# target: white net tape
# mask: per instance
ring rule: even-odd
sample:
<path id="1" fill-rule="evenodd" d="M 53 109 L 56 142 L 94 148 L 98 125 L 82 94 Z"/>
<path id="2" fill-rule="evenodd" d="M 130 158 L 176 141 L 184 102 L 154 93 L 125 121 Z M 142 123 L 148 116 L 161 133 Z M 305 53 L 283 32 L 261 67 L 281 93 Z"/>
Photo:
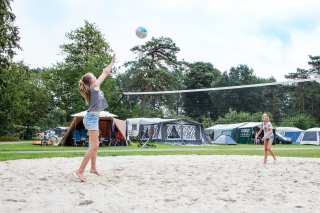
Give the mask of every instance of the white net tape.
<path id="1" fill-rule="evenodd" d="M 245 85 L 233 86 L 222 87 L 210 88 L 193 89 L 183 90 L 177 90 L 163 91 L 159 91 L 139 92 L 124 92 L 123 94 L 128 96 L 133 95 L 153 95 L 160 94 L 158 95 L 165 94 L 173 94 L 199 92 L 210 91 L 229 90 L 246 88 L 259 87 L 263 87 L 276 85 L 291 86 L 298 84 L 296 83 L 309 82 L 315 81 L 319 83 L 320 83 L 320 79 L 318 76 L 310 79 L 303 79 L 291 80 L 279 82 L 266 83 L 256 84 Z"/>

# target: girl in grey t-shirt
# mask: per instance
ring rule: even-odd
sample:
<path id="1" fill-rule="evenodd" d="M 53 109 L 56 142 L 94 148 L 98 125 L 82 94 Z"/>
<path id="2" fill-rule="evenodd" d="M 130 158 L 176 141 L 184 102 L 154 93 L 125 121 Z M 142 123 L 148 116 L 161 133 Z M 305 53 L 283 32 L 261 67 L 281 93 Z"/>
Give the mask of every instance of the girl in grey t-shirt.
<path id="1" fill-rule="evenodd" d="M 115 62 L 115 55 L 114 55 L 110 64 L 104 68 L 102 72 L 97 79 L 91 72 L 86 74 L 80 79 L 79 84 L 80 93 L 86 102 L 89 106 L 86 114 L 83 119 L 83 123 L 85 127 L 88 131 L 89 139 L 89 148 L 83 159 L 79 169 L 74 172 L 74 175 L 82 182 L 87 181 L 83 175 L 85 169 L 89 161 L 91 160 L 91 166 L 90 173 L 97 175 L 101 175 L 97 170 L 96 165 L 97 151 L 99 147 L 99 112 L 105 109 L 108 105 L 103 93 L 100 89 L 100 86 L 104 81 L 112 72 L 112 68 Z"/>
<path id="2" fill-rule="evenodd" d="M 272 156 L 275 161 L 276 159 L 274 152 L 273 154 L 272 148 L 272 144 L 274 139 L 273 128 L 269 117 L 267 113 L 264 113 L 262 117 L 262 127 L 256 135 L 255 139 L 257 140 L 258 137 L 261 133 L 263 130 L 264 134 L 263 140 L 264 142 L 264 164 L 266 164 L 268 155 L 268 151 Z"/>

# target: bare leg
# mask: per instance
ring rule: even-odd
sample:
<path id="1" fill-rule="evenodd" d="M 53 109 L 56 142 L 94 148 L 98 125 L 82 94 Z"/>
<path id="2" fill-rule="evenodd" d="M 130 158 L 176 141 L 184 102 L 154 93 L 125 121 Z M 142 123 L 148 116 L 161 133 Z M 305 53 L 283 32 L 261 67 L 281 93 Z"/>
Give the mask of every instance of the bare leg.
<path id="1" fill-rule="evenodd" d="M 88 131 L 89 135 L 89 143 L 90 145 L 88 150 L 85 155 L 79 168 L 76 173 L 79 177 L 81 181 L 85 181 L 83 175 L 85 168 L 89 161 L 96 152 L 97 152 L 98 146 L 97 147 L 98 141 L 98 131 L 90 130 Z"/>
<path id="2" fill-rule="evenodd" d="M 268 152 L 268 141 L 266 138 L 264 141 L 264 164 L 268 163 L 267 162 Z"/>
<path id="3" fill-rule="evenodd" d="M 270 141 L 268 144 L 268 150 L 269 152 L 272 156 L 275 161 L 276 159 L 274 152 L 273 154 L 272 148 L 272 144 Z"/>
<path id="4" fill-rule="evenodd" d="M 101 175 L 97 170 L 96 165 L 97 151 L 97 149 L 95 153 L 93 153 L 93 155 L 91 157 L 91 166 L 90 173 L 91 173 L 95 174 L 99 176 Z M 101 142 L 97 141 L 99 142 L 95 145 L 98 147 L 99 147 L 99 143 Z"/>

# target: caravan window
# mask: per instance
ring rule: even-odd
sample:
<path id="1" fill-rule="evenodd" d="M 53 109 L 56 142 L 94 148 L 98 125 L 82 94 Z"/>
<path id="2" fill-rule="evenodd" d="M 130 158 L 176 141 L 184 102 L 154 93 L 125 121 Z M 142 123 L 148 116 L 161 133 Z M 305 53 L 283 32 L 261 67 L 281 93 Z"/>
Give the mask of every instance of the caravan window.
<path id="1" fill-rule="evenodd" d="M 132 124 L 132 131 L 136 131 L 137 129 L 137 124 Z"/>
<path id="2" fill-rule="evenodd" d="M 304 136 L 303 137 L 303 141 L 317 141 L 317 132 L 305 132 Z"/>

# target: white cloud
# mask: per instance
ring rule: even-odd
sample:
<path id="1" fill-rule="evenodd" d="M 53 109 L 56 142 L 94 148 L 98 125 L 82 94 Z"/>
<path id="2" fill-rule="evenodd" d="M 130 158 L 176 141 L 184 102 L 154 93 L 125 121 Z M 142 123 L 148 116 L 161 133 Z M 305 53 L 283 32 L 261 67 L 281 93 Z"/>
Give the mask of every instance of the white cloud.
<path id="1" fill-rule="evenodd" d="M 192 61 L 211 61 L 215 66 L 223 71 L 240 63 L 247 64 L 254 69 L 259 76 L 274 76 L 279 79 L 289 72 L 293 72 L 298 67 L 307 66 L 308 54 L 319 54 L 320 44 L 317 40 L 320 36 L 320 31 L 316 24 L 320 17 L 320 0 L 284 0 L 280 1 L 272 0 L 265 1 L 247 0 L 158 0 L 114 1 L 94 0 L 89 2 L 85 0 L 56 0 L 62 8 L 59 15 L 52 17 L 43 17 L 43 20 L 34 20 L 33 15 L 34 11 L 28 5 L 29 1 L 14 1 L 14 10 L 17 16 L 17 23 L 21 30 L 21 43 L 24 49 L 17 58 L 23 59 L 32 66 L 49 66 L 62 58 L 56 55 L 60 52 L 59 45 L 65 42 L 65 33 L 82 25 L 84 19 L 95 22 L 105 35 L 112 47 L 118 54 L 121 63 L 132 58 L 129 49 L 134 46 L 143 42 L 134 36 L 134 29 L 140 25 L 146 26 L 149 31 L 149 36 L 171 36 L 181 49 L 180 57 Z M 266 25 L 270 28 L 283 30 L 291 39 L 285 43 L 281 38 L 265 33 L 262 28 Z M 312 20 L 311 27 L 305 29 L 300 26 L 294 26 L 295 20 Z M 48 26 L 44 24 L 47 18 L 51 18 L 53 23 Z M 36 2 L 41 0 L 29 0 Z"/>

